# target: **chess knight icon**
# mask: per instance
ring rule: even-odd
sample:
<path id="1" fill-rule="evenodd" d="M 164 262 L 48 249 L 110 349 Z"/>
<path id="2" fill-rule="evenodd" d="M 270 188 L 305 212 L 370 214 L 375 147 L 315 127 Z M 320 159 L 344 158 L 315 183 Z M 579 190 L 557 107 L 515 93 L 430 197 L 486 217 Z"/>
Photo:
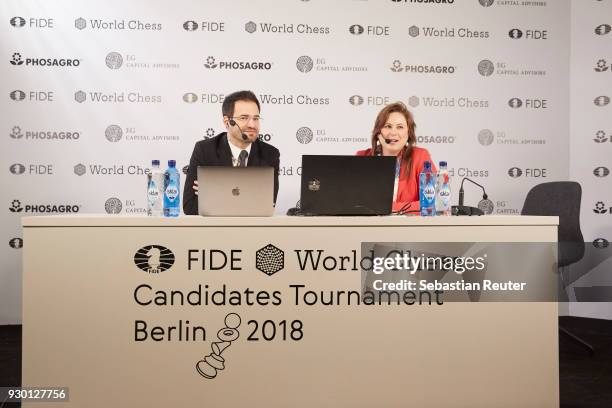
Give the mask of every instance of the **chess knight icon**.
<path id="1" fill-rule="evenodd" d="M 225 369 L 225 360 L 221 355 L 232 343 L 234 341 L 238 339 L 240 334 L 238 330 L 237 330 L 241 323 L 241 319 L 239 315 L 235 313 L 230 313 L 225 318 L 225 327 L 220 330 L 217 334 L 217 338 L 221 341 L 212 343 L 211 348 L 212 352 L 201 360 L 197 362 L 196 367 L 198 373 L 206 379 L 214 379 L 217 375 L 218 371 Z"/>

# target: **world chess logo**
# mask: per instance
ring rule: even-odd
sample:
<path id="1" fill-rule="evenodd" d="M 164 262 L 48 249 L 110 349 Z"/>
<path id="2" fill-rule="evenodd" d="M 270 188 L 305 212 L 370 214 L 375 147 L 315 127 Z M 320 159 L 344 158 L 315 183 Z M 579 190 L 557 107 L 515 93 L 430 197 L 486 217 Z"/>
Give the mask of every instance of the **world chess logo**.
<path id="1" fill-rule="evenodd" d="M 217 334 L 219 341 L 211 344 L 211 353 L 196 363 L 196 371 L 203 377 L 207 379 L 214 379 L 218 374 L 218 372 L 225 369 L 225 359 L 222 355 L 240 336 L 238 329 L 241 324 L 241 317 L 235 313 L 228 313 L 224 319 L 225 327 L 219 330 Z"/>
<path id="2" fill-rule="evenodd" d="M 112 52 L 108 53 L 105 59 L 106 66 L 111 69 L 120 69 L 123 64 L 123 59 L 122 55 L 116 52 Z"/>
<path id="3" fill-rule="evenodd" d="M 608 138 L 603 130 L 598 130 L 600 131 L 597 131 L 594 139 L 593 140 L 597 143 L 604 143 L 608 141 Z"/>
<path id="4" fill-rule="evenodd" d="M 596 64 L 594 68 L 595 71 L 598 72 L 604 72 L 608 70 L 608 68 L 609 68 L 605 59 L 599 59 Z"/>
<path id="5" fill-rule="evenodd" d="M 410 98 L 409 96 L 408 102 L 409 106 L 414 107 L 418 107 L 420 104 L 420 100 L 418 96 L 411 96 Z"/>
<path id="6" fill-rule="evenodd" d="M 137 250 L 134 256 L 134 263 L 139 269 L 150 274 L 157 274 L 169 270 L 173 265 L 175 261 L 175 254 L 169 249 L 160 245 L 147 245 Z"/>
<path id="7" fill-rule="evenodd" d="M 10 64 L 18 66 L 23 65 L 24 62 L 20 53 L 17 52 L 12 54 L 12 59 L 10 60 Z"/>
<path id="8" fill-rule="evenodd" d="M 605 204 L 601 201 L 597 201 L 599 202 L 596 202 L 593 212 L 597 214 L 606 214 L 608 211 L 605 206 Z"/>
<path id="9" fill-rule="evenodd" d="M 301 127 L 297 130 L 296 135 L 296 139 L 302 144 L 306 144 L 310 143 L 313 139 L 313 133 L 311 129 L 307 127 Z"/>
<path id="10" fill-rule="evenodd" d="M 302 56 L 298 58 L 296 62 L 296 66 L 299 71 L 303 73 L 307 73 L 311 71 L 314 65 L 312 58 L 308 56 Z"/>
<path id="11" fill-rule="evenodd" d="M 83 91 L 77 91 L 76 93 L 75 91 L 74 97 L 75 101 L 79 103 L 84 103 L 82 102 L 86 101 L 86 93 Z"/>
<path id="12" fill-rule="evenodd" d="M 605 35 L 609 34 L 612 30 L 612 26 L 608 24 L 601 24 L 595 28 L 595 34 L 600 35 Z"/>
<path id="13" fill-rule="evenodd" d="M 488 129 L 482 129 L 478 134 L 478 140 L 480 144 L 484 146 L 488 146 L 492 144 L 494 140 L 494 135 L 492 131 Z"/>
<path id="14" fill-rule="evenodd" d="M 183 23 L 183 28 L 187 31 L 193 32 L 194 31 L 198 30 L 198 23 L 194 21 L 187 21 Z"/>
<path id="15" fill-rule="evenodd" d="M 9 93 L 10 100 L 11 99 L 14 101 L 22 101 L 24 100 L 26 96 L 25 92 L 24 92 L 20 90 L 15 90 Z"/>
<path id="16" fill-rule="evenodd" d="M 519 39 L 523 37 L 523 32 L 519 29 L 513 29 L 509 31 L 509 37 L 513 39 Z"/>
<path id="17" fill-rule="evenodd" d="M 603 107 L 608 105 L 610 102 L 610 97 L 603 95 L 594 99 L 594 104 L 599 107 Z"/>
<path id="18" fill-rule="evenodd" d="M 494 64 L 492 61 L 488 60 L 484 60 L 480 61 L 478 65 L 478 72 L 479 72 L 481 76 L 488 77 L 492 75 L 494 71 Z"/>
<path id="19" fill-rule="evenodd" d="M 523 172 L 520 168 L 516 167 L 515 167 L 508 169 L 508 175 L 513 178 L 517 178 L 522 176 Z"/>
<path id="20" fill-rule="evenodd" d="M 107 199 L 105 203 L 105 209 L 106 213 L 111 214 L 118 214 L 121 212 L 122 208 L 122 204 L 120 199 L 112 197 L 112 198 Z"/>
<path id="21" fill-rule="evenodd" d="M 12 18 L 11 17 L 10 22 L 11 26 L 18 28 L 25 26 L 26 22 L 27 21 L 23 18 L 18 16 L 16 16 Z"/>
<path id="22" fill-rule="evenodd" d="M 83 176 L 86 172 L 86 166 L 80 163 L 74 166 L 74 173 L 79 176 Z"/>
<path id="23" fill-rule="evenodd" d="M 77 18 L 74 23 L 76 29 L 81 30 L 85 29 L 86 27 L 86 20 L 82 18 Z"/>
<path id="24" fill-rule="evenodd" d="M 354 35 L 361 35 L 364 31 L 364 27 L 360 25 L 356 24 L 355 25 L 351 25 L 349 28 L 349 32 Z"/>
<path id="25" fill-rule="evenodd" d="M 402 72 L 403 70 L 402 65 L 400 60 L 394 60 L 392 64 L 392 67 L 390 68 L 392 72 Z"/>
<path id="26" fill-rule="evenodd" d="M 20 175 L 24 173 L 26 169 L 25 166 L 19 163 L 15 163 L 10 166 L 9 169 L 10 172 L 15 175 Z"/>
<path id="27" fill-rule="evenodd" d="M 257 27 L 256 23 L 252 22 L 254 21 L 250 21 L 245 24 L 245 31 L 252 34 L 253 33 L 256 31 Z"/>
<path id="28" fill-rule="evenodd" d="M 21 238 L 11 238 L 13 239 L 9 240 L 9 245 L 10 247 L 15 249 L 19 249 L 23 247 L 23 239 Z"/>
<path id="29" fill-rule="evenodd" d="M 183 96 L 183 101 L 187 103 L 193 103 L 197 102 L 198 98 L 198 96 L 194 93 L 185 93 Z"/>
<path id="30" fill-rule="evenodd" d="M 20 200 L 14 200 L 11 202 L 11 206 L 9 207 L 9 211 L 12 212 L 22 212 L 23 210 L 23 206 L 22 208 Z"/>
<path id="31" fill-rule="evenodd" d="M 105 130 L 105 138 L 110 142 L 117 142 L 122 139 L 123 133 L 123 131 L 121 127 L 113 124 L 114 125 L 109 125 Z"/>
<path id="32" fill-rule="evenodd" d="M 610 244 L 609 241 L 604 238 L 596 238 L 593 242 L 593 246 L 598 249 L 603 249 L 608 248 Z"/>
<path id="33" fill-rule="evenodd" d="M 21 129 L 19 126 L 13 126 L 9 135 L 11 138 L 16 139 L 21 139 L 23 136 Z"/>
<path id="34" fill-rule="evenodd" d="M 593 174 L 597 177 L 602 178 L 602 177 L 606 177 L 610 174 L 610 170 L 606 167 L 602 166 L 598 167 L 597 167 L 593 170 Z"/>
<path id="35" fill-rule="evenodd" d="M 364 99 L 362 96 L 358 95 L 354 95 L 350 97 L 349 98 L 349 103 L 353 105 L 354 106 L 359 106 L 363 104 L 364 103 Z"/>
<path id="36" fill-rule="evenodd" d="M 212 56 L 208 56 L 204 65 L 205 67 L 209 69 L 213 69 L 217 67 L 218 65 L 216 62 L 214 57 Z"/>
<path id="37" fill-rule="evenodd" d="M 513 98 L 508 101 L 508 104 L 511 108 L 516 109 L 522 107 L 523 103 L 521 99 L 517 98 Z"/>
<path id="38" fill-rule="evenodd" d="M 408 30 L 409 35 L 414 38 L 414 37 L 418 37 L 420 34 L 420 30 L 418 26 L 414 25 L 412 26 L 410 26 Z"/>
<path id="39" fill-rule="evenodd" d="M 264 247 L 256 251 L 256 268 L 267 275 L 270 276 L 280 271 L 284 268 L 284 253 L 282 250 L 271 244 L 269 244 Z"/>

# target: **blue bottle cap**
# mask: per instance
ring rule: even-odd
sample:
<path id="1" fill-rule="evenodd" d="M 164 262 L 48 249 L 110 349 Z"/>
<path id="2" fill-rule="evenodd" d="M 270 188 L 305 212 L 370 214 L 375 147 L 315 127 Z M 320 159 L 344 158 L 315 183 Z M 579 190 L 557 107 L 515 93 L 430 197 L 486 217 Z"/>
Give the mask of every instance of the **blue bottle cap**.
<path id="1" fill-rule="evenodd" d="M 171 167 L 175 167 L 176 165 L 176 161 L 174 160 L 168 160 L 168 166 Z"/>
<path id="2" fill-rule="evenodd" d="M 152 165 L 154 166 L 158 166 L 160 165 L 160 161 L 158 160 L 152 160 Z"/>
<path id="3" fill-rule="evenodd" d="M 425 161 L 424 164 L 424 169 L 426 170 L 430 170 L 431 168 L 431 162 L 429 161 Z"/>
<path id="4" fill-rule="evenodd" d="M 440 161 L 439 164 L 440 167 L 447 167 L 447 162 L 445 161 Z"/>

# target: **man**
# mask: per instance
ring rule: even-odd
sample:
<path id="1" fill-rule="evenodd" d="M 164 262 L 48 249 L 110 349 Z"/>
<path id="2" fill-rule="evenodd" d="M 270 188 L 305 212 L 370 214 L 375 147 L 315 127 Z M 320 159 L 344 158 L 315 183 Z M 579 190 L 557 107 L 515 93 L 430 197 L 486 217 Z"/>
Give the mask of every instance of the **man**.
<path id="1" fill-rule="evenodd" d="M 223 122 L 227 131 L 207 140 L 198 141 L 195 146 L 191 157 L 184 188 L 183 210 L 186 215 L 198 215 L 198 193 L 197 166 L 232 166 L 236 167 L 255 166 L 274 166 L 274 202 L 276 202 L 278 188 L 279 158 L 280 154 L 278 149 L 271 145 L 258 139 L 261 119 L 260 114 L 260 104 L 255 94 L 250 91 L 239 91 L 226 96 L 222 105 Z"/>

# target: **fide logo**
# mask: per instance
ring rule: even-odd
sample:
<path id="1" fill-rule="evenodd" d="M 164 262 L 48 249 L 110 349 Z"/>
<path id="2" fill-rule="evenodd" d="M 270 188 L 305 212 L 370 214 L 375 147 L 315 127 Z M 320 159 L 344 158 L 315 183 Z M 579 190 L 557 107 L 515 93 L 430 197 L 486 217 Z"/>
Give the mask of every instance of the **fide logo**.
<path id="1" fill-rule="evenodd" d="M 603 130 L 598 130 L 600 131 L 597 131 L 594 139 L 593 140 L 597 143 L 604 143 L 608 141 L 608 138 Z"/>
<path id="2" fill-rule="evenodd" d="M 183 25 L 184 30 L 192 32 L 198 30 L 199 27 L 197 22 L 193 21 L 185 21 Z"/>
<path id="3" fill-rule="evenodd" d="M 108 199 L 107 199 L 105 203 L 105 210 L 107 214 L 119 214 L 122 210 L 122 204 L 120 199 L 113 197 Z"/>
<path id="4" fill-rule="evenodd" d="M 296 139 L 302 144 L 306 144 L 310 143 L 313 139 L 313 133 L 311 129 L 307 127 L 302 127 L 297 130 L 296 135 Z"/>
<path id="5" fill-rule="evenodd" d="M 9 246 L 12 248 L 17 249 L 21 249 L 23 246 L 23 239 L 21 238 L 11 238 L 13 239 L 9 240 Z"/>
<path id="6" fill-rule="evenodd" d="M 12 54 L 12 59 L 10 60 L 10 64 L 18 66 L 23 65 L 24 61 L 23 62 L 21 54 L 16 52 Z"/>
<path id="7" fill-rule="evenodd" d="M 399 60 L 394 60 L 390 69 L 393 72 L 402 72 L 403 70 L 402 66 L 401 65 L 401 61 Z"/>
<path id="8" fill-rule="evenodd" d="M 602 96 L 598 96 L 598 97 L 594 99 L 594 104 L 599 107 L 603 107 L 608 105 L 610 102 L 610 97 L 603 95 Z"/>
<path id="9" fill-rule="evenodd" d="M 247 33 L 251 33 L 251 34 L 255 32 L 257 28 L 257 24 L 252 21 L 250 21 L 245 24 L 245 30 Z"/>
<path id="10" fill-rule="evenodd" d="M 511 108 L 516 109 L 522 107 L 523 103 L 521 99 L 517 98 L 513 98 L 508 101 L 508 104 Z"/>
<path id="11" fill-rule="evenodd" d="M 509 31 L 509 37 L 513 39 L 519 39 L 523 37 L 523 33 L 520 29 L 516 29 L 516 28 Z"/>
<path id="12" fill-rule="evenodd" d="M 603 249 L 608 248 L 610 244 L 609 241 L 604 238 L 596 238 L 592 243 L 595 248 L 599 249 Z"/>
<path id="13" fill-rule="evenodd" d="M 608 68 L 609 68 L 605 59 L 599 59 L 597 62 L 595 67 L 594 68 L 595 71 L 598 72 L 604 72 L 608 70 Z"/>
<path id="14" fill-rule="evenodd" d="M 22 101 L 24 100 L 26 96 L 25 92 L 24 92 L 20 90 L 15 90 L 9 93 L 10 100 L 11 99 L 14 101 Z"/>
<path id="15" fill-rule="evenodd" d="M 183 96 L 183 101 L 187 103 L 194 103 L 198 101 L 198 96 L 194 93 L 185 93 Z"/>
<path id="16" fill-rule="evenodd" d="M 136 266 L 141 270 L 150 274 L 157 274 L 169 270 L 173 265 L 175 261 L 175 254 L 169 249 L 160 245 L 147 245 L 137 250 L 133 258 Z"/>
<path id="17" fill-rule="evenodd" d="M 16 16 L 12 18 L 11 17 L 10 22 L 11 26 L 18 28 L 25 26 L 26 22 L 27 21 L 23 18 L 18 16 Z"/>
<path id="18" fill-rule="evenodd" d="M 409 27 L 409 28 L 408 32 L 411 37 L 418 37 L 420 34 L 420 30 L 418 26 L 412 25 L 414 26 Z"/>
<path id="19" fill-rule="evenodd" d="M 600 201 L 596 202 L 593 212 L 597 214 L 605 214 L 609 211 L 608 210 L 605 206 L 604 202 Z"/>
<path id="20" fill-rule="evenodd" d="M 516 167 L 515 167 L 508 169 L 508 175 L 513 178 L 517 178 L 522 176 L 523 172 L 520 168 Z"/>
<path id="21" fill-rule="evenodd" d="M 15 163 L 10 166 L 9 169 L 10 172 L 15 175 L 20 175 L 24 173 L 26 169 L 25 166 L 19 163 Z"/>
<path id="22" fill-rule="evenodd" d="M 308 56 L 302 56 L 298 58 L 296 62 L 296 66 L 299 71 L 303 73 L 307 73 L 311 71 L 314 65 L 312 58 Z"/>
<path id="23" fill-rule="evenodd" d="M 364 31 L 364 27 L 360 25 L 356 24 L 355 25 L 351 25 L 349 28 L 349 32 L 354 35 L 359 35 L 363 34 Z"/>
<path id="24" fill-rule="evenodd" d="M 409 106 L 413 107 L 418 107 L 420 104 L 420 100 L 418 96 L 411 96 L 410 98 L 409 96 L 408 102 Z"/>
<path id="25" fill-rule="evenodd" d="M 488 146 L 492 144 L 494 140 L 494 135 L 492 131 L 488 129 L 482 129 L 478 134 L 478 139 L 479 143 L 483 146 Z"/>
<path id="26" fill-rule="evenodd" d="M 105 59 L 106 66 L 111 69 L 120 69 L 123 64 L 123 59 L 122 55 L 116 52 L 112 52 L 108 53 Z"/>
<path id="27" fill-rule="evenodd" d="M 481 76 L 488 77 L 492 75 L 494 71 L 494 65 L 492 61 L 488 60 L 484 60 L 480 61 L 478 65 L 478 72 L 479 72 Z"/>
<path id="28" fill-rule="evenodd" d="M 354 106 L 359 106 L 363 104 L 364 103 L 364 99 L 362 96 L 358 95 L 354 95 L 350 97 L 349 98 L 349 103 Z"/>
<path id="29" fill-rule="evenodd" d="M 494 0 L 479 0 L 480 5 L 483 7 L 490 7 L 494 2 Z"/>
<path id="30" fill-rule="evenodd" d="M 271 244 L 269 244 L 264 247 L 256 251 L 256 268 L 267 275 L 270 276 L 280 271 L 284 268 L 284 252 L 280 249 Z"/>
<path id="31" fill-rule="evenodd" d="M 122 139 L 123 133 L 123 131 L 121 127 L 117 125 L 109 125 L 105 130 L 105 135 L 106 139 L 110 142 L 117 142 Z"/>
<path id="32" fill-rule="evenodd" d="M 23 133 L 21 132 L 21 128 L 18 126 L 13 126 L 12 130 L 11 128 L 11 134 L 10 132 L 9 136 L 14 139 L 19 139 L 23 138 Z"/>
<path id="33" fill-rule="evenodd" d="M 612 26 L 608 24 L 601 24 L 594 29 L 595 34 L 600 35 L 605 35 L 609 34 L 612 30 Z"/>
<path id="34" fill-rule="evenodd" d="M 593 170 L 593 174 L 597 177 L 601 178 L 606 177 L 610 174 L 610 170 L 607 167 L 601 166 L 599 167 L 598 167 Z"/>

